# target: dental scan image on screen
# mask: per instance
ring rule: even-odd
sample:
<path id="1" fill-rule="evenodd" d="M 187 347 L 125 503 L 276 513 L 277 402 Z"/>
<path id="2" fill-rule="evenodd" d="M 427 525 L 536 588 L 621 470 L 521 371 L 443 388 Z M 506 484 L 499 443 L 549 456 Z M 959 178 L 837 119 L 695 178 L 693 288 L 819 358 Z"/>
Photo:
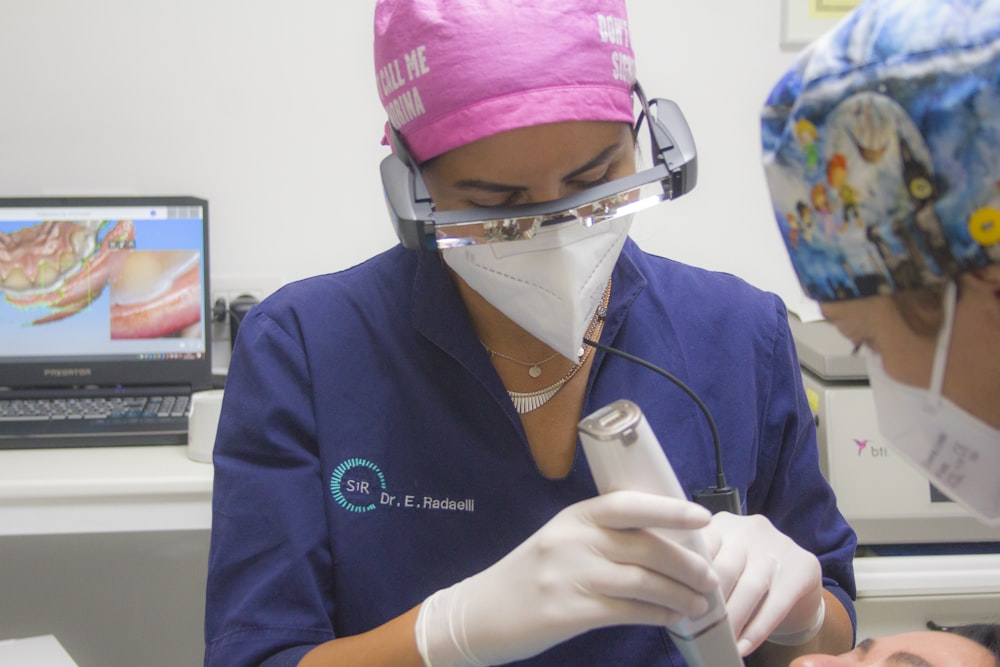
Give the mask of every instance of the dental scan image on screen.
<path id="1" fill-rule="evenodd" d="M 108 207 L 84 209 L 35 210 L 28 208 L 0 209 L 0 357 L 22 361 L 57 358 L 196 359 L 205 356 L 206 330 L 203 284 L 205 276 L 203 219 L 199 207 Z"/>

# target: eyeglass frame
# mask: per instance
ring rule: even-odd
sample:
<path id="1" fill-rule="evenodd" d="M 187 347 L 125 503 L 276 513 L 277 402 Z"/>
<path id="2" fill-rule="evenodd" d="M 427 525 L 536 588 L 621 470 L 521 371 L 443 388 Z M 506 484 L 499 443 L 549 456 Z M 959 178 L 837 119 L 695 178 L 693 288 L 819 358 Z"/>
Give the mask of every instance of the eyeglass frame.
<path id="1" fill-rule="evenodd" d="M 437 212 L 416 163 L 396 129 L 389 125 L 389 136 L 394 152 L 381 161 L 380 170 L 387 207 L 396 235 L 404 247 L 417 250 L 437 250 L 456 246 L 517 240 L 531 235 L 503 233 L 503 224 L 518 220 L 534 219 L 534 228 L 564 223 L 575 219 L 587 224 L 599 224 L 623 215 L 629 210 L 623 206 L 597 220 L 577 216 L 574 211 L 588 205 L 602 204 L 618 195 L 632 192 L 644 186 L 660 185 L 662 191 L 651 204 L 678 198 L 693 189 L 697 181 L 697 153 L 690 129 L 678 105 L 671 100 L 656 98 L 648 101 L 637 81 L 632 89 L 641 104 L 641 111 L 633 127 L 633 136 L 638 137 L 644 118 L 649 132 L 653 166 L 636 173 L 551 201 L 512 206 L 484 207 Z M 438 232 L 476 224 L 484 225 L 483 235 L 452 237 Z M 485 225 L 501 226 L 501 233 L 486 230 Z"/>

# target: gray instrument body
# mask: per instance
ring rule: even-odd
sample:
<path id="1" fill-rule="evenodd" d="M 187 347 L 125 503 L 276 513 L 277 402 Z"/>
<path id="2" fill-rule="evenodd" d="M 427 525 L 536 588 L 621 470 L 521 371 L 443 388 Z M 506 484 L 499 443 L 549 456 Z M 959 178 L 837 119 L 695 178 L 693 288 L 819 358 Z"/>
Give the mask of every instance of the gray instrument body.
<path id="1" fill-rule="evenodd" d="M 629 400 L 618 400 L 596 411 L 579 422 L 578 429 L 587 460 L 599 492 L 604 493 L 620 490 L 635 490 L 688 500 L 659 442 L 638 406 Z M 709 603 L 709 610 L 701 616 L 684 619 L 666 629 L 691 667 L 743 667 L 743 662 L 738 651 L 721 592 L 717 589 L 706 597 Z M 678 531 L 651 529 L 681 544 L 710 561 L 701 532 L 694 530 Z"/>

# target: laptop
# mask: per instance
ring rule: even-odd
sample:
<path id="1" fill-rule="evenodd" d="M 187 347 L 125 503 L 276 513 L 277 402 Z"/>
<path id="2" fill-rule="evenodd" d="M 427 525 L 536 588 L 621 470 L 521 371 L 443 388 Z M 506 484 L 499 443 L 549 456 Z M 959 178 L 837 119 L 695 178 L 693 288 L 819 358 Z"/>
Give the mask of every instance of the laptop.
<path id="1" fill-rule="evenodd" d="M 208 201 L 194 197 L 130 197 L 0 198 L 0 449 L 133 445 L 186 444 L 191 394 L 212 386 L 209 305 Z"/>

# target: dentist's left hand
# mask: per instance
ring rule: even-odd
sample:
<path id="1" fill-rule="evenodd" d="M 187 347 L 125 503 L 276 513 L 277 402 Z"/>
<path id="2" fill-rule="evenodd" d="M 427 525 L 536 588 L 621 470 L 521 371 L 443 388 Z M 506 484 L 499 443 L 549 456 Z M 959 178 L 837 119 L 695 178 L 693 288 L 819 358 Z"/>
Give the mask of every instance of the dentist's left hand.
<path id="1" fill-rule="evenodd" d="M 727 600 L 727 610 L 741 654 L 745 656 L 754 651 L 766 640 L 788 645 L 799 645 L 812 638 L 823 624 L 824 612 L 822 574 L 818 559 L 781 532 L 763 515 L 738 516 L 724 511 L 714 515 L 709 525 L 702 530 L 714 568 L 720 579 L 722 594 Z"/>
<path id="2" fill-rule="evenodd" d="M 684 617 L 704 614 L 708 606 L 703 594 L 715 590 L 719 580 L 705 559 L 672 540 L 656 533 L 655 529 L 680 530 L 700 529 L 711 519 L 707 511 L 691 502 L 635 491 L 618 491 L 583 500 L 567 507 L 492 566 L 428 597 L 421 606 L 414 629 L 419 653 L 428 667 L 466 667 L 504 664 L 532 656 L 574 636 L 596 628 L 627 624 L 670 626 Z"/>

